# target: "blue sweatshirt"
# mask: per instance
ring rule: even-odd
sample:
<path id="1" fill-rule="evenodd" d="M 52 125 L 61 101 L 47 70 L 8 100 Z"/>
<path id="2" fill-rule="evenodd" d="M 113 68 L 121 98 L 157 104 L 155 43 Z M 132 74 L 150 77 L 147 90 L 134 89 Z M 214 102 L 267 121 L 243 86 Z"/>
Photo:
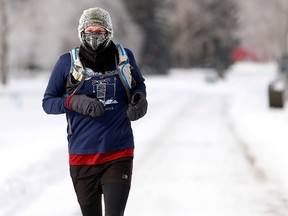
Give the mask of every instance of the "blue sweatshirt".
<path id="1" fill-rule="evenodd" d="M 70 111 L 66 108 L 66 99 L 64 96 L 66 92 L 66 86 L 67 78 L 69 74 L 71 65 L 71 60 L 70 53 L 64 53 L 59 59 L 54 67 L 42 100 L 42 107 L 47 114 L 61 114 L 66 113 L 66 120 L 69 111 L 73 134 L 68 134 L 68 125 L 67 127 L 69 154 L 91 154 L 112 152 L 130 148 L 134 148 L 134 143 L 132 130 L 130 121 L 126 115 L 128 104 L 128 98 L 124 87 L 117 73 L 115 61 L 104 71 L 93 71 L 88 68 L 85 69 L 93 75 L 87 79 L 76 94 L 84 94 L 88 96 L 98 98 L 105 106 L 105 112 L 103 116 L 95 118 L 77 113 L 78 112 Z M 143 78 L 135 61 L 133 54 L 130 50 L 125 48 L 127 54 L 129 58 L 130 65 L 132 66 L 131 72 L 136 84 L 131 93 L 141 92 L 146 96 L 146 88 Z"/>

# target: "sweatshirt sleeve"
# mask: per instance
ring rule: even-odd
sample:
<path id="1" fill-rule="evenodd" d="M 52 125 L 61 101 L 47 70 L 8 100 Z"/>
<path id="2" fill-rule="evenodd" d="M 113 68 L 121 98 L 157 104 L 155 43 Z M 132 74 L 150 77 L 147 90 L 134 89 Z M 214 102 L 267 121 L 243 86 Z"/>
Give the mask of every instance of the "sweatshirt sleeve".
<path id="1" fill-rule="evenodd" d="M 129 58 L 129 62 L 132 68 L 131 73 L 132 71 L 132 75 L 136 84 L 133 90 L 132 94 L 137 93 L 135 92 L 140 92 L 144 94 L 146 97 L 146 89 L 145 80 L 142 75 L 135 60 L 133 53 L 128 49 L 126 49 L 127 54 Z"/>
<path id="2" fill-rule="evenodd" d="M 42 106 L 44 111 L 48 114 L 61 114 L 66 112 L 67 110 L 65 106 L 66 98 L 67 97 L 64 97 L 66 90 L 66 83 L 68 75 L 70 71 L 71 62 L 70 55 L 71 54 L 67 53 L 63 55 L 62 55 L 57 62 L 54 67 L 49 79 L 48 84 L 44 93 L 44 96 L 42 102 Z"/>

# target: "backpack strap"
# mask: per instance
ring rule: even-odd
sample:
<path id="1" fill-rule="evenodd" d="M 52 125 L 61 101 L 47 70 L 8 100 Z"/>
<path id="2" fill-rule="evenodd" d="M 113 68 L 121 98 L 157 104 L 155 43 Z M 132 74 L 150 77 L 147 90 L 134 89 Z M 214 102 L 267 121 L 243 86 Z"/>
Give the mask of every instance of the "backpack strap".
<path id="1" fill-rule="evenodd" d="M 86 77 L 85 73 L 86 73 L 85 69 L 82 64 L 79 57 L 79 48 L 75 48 L 70 51 L 71 63 L 70 72 L 67 78 L 66 87 L 66 96 L 73 94 L 74 94 L 80 89 L 84 82 Z"/>
<path id="2" fill-rule="evenodd" d="M 76 47 L 70 51 L 71 61 L 71 68 L 70 72 L 73 76 L 75 80 L 80 81 L 81 81 L 82 78 L 85 71 L 85 70 L 82 63 L 81 63 L 79 55 L 79 48 Z"/>
<path id="3" fill-rule="evenodd" d="M 81 88 L 85 81 L 86 76 L 84 75 L 85 69 L 82 64 L 79 57 L 79 48 L 75 48 L 70 51 L 71 63 L 70 73 L 69 73 L 66 84 L 66 93 L 65 95 L 66 97 L 72 94 L 74 94 Z M 71 123 L 70 111 L 68 111 L 67 116 L 68 128 L 68 132 L 69 134 L 73 134 Z"/>
<path id="4" fill-rule="evenodd" d="M 128 56 L 125 50 L 121 44 L 118 44 L 116 45 L 118 53 L 119 61 L 117 68 L 117 71 L 120 78 L 125 88 L 127 95 L 129 102 L 131 98 L 131 94 L 130 92 L 133 87 L 133 78 L 131 72 L 131 65 L 130 65 Z"/>

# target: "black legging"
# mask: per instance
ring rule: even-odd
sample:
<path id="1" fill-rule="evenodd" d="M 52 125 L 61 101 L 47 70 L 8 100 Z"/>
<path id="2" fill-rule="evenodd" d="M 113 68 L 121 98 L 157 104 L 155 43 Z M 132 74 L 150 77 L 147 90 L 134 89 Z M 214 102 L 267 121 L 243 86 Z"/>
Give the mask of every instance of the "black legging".
<path id="1" fill-rule="evenodd" d="M 104 197 L 105 211 L 105 216 L 123 216 L 130 189 L 132 173 L 133 161 L 133 157 L 128 157 L 124 158 L 117 159 L 113 161 L 98 165 L 92 165 L 70 166 L 70 172 L 77 197 L 83 216 L 102 216 L 102 193 Z"/>
<path id="2" fill-rule="evenodd" d="M 110 184 L 106 184 L 102 185 L 102 189 L 104 197 L 105 209 L 105 216 L 123 216 L 130 189 L 129 185 L 121 183 L 108 183 Z M 90 205 L 86 205 L 84 206 L 80 205 L 82 213 L 83 216 L 102 216 L 102 203 L 101 194 L 97 194 Z"/>

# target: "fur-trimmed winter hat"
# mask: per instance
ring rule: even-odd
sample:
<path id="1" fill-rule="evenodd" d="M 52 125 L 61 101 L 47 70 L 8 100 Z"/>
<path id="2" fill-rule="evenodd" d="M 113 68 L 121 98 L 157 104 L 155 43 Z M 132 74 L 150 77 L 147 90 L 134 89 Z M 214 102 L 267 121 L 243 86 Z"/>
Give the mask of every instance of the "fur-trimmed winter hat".
<path id="1" fill-rule="evenodd" d="M 83 11 L 83 13 L 80 18 L 79 22 L 78 31 L 78 35 L 80 39 L 80 41 L 82 41 L 81 34 L 85 29 L 86 28 L 93 25 L 97 25 L 101 26 L 105 29 L 106 29 L 108 33 L 109 39 L 113 38 L 113 33 L 112 22 L 110 16 L 110 14 L 105 10 L 99 7 L 94 7 L 96 8 L 91 8 Z"/>

